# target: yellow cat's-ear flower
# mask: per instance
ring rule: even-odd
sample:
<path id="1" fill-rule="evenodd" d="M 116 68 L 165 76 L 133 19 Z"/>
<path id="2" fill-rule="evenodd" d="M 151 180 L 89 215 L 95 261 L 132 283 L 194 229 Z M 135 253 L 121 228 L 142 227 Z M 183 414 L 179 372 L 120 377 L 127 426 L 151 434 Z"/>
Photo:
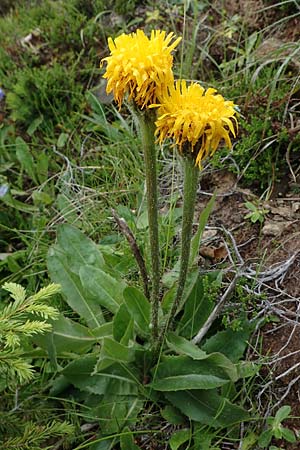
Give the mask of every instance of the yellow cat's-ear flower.
<path id="1" fill-rule="evenodd" d="M 107 62 L 106 71 L 103 77 L 107 79 L 107 93 L 113 92 L 115 100 L 120 107 L 126 94 L 128 94 L 129 100 L 133 100 L 142 109 L 153 103 L 157 103 L 162 95 L 166 92 L 167 87 L 174 83 L 172 69 L 173 59 L 172 52 L 179 43 L 181 39 L 180 37 L 173 41 L 174 36 L 172 32 L 167 35 L 165 31 L 153 30 L 149 39 L 142 30 L 138 30 L 128 35 L 123 34 L 114 39 L 109 38 L 108 43 L 110 51 L 110 56 L 102 59 L 101 64 Z"/>
<path id="2" fill-rule="evenodd" d="M 156 134 L 158 138 L 158 142 L 162 143 L 165 139 L 170 138 L 174 141 L 178 148 L 180 153 L 184 154 L 187 151 L 193 153 L 195 160 L 195 164 L 201 167 L 201 162 L 207 157 L 213 155 L 222 140 L 224 140 L 227 147 L 231 148 L 232 145 L 230 135 L 235 137 L 237 126 L 236 113 L 233 101 L 227 101 L 214 89 L 210 88 L 206 90 L 197 83 L 191 83 L 188 87 L 185 80 L 179 80 L 169 90 L 168 94 L 163 99 L 160 104 L 152 105 L 158 107 L 158 118 L 156 122 Z"/>

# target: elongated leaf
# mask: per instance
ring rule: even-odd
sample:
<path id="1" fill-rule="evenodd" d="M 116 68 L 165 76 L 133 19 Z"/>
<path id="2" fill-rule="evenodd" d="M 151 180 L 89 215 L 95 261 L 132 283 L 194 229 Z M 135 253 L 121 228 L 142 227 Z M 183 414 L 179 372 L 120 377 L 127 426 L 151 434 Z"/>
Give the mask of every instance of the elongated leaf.
<path id="1" fill-rule="evenodd" d="M 62 251 L 66 254 L 70 268 L 79 276 L 80 267 L 88 265 L 100 268 L 104 267 L 105 263 L 104 259 L 100 251 L 94 242 L 86 236 L 78 229 L 68 224 L 63 224 L 59 226 L 57 234 L 57 244 Z"/>
<path id="2" fill-rule="evenodd" d="M 196 282 L 185 303 L 184 309 L 184 313 L 180 321 L 178 328 L 178 333 L 188 339 L 190 339 L 198 332 L 209 316 L 214 306 L 213 299 L 209 296 L 205 295 L 204 282 L 205 282 L 203 277 L 199 275 Z M 216 280 L 216 274 L 208 274 L 208 282 Z"/>
<path id="3" fill-rule="evenodd" d="M 69 306 L 81 316 L 87 323 L 89 327 L 94 328 L 99 327 L 104 321 L 101 309 L 98 302 L 84 289 L 80 280 L 79 275 L 80 267 L 87 264 L 101 268 L 104 264 L 104 260 L 102 255 L 95 244 L 77 229 L 67 224 L 63 224 L 58 229 L 57 245 L 50 248 L 48 255 L 48 266 L 51 277 L 59 283 L 62 287 L 62 291 Z"/>
<path id="4" fill-rule="evenodd" d="M 99 339 L 99 338 L 94 335 L 90 329 L 61 315 L 57 320 L 53 321 L 52 328 L 52 332 L 47 334 L 38 336 L 35 341 L 38 345 L 44 348 L 47 348 L 49 339 L 51 338 L 56 350 L 57 356 L 70 352 L 82 353 L 90 349 Z"/>
<path id="5" fill-rule="evenodd" d="M 110 336 L 114 335 L 113 334 L 113 323 L 111 322 L 107 322 L 94 329 L 90 330 L 91 334 L 96 338 L 100 338 Z"/>
<path id="6" fill-rule="evenodd" d="M 15 199 L 11 194 L 9 190 L 6 189 L 8 185 L 4 185 L 4 194 L 0 196 L 0 200 L 5 204 L 8 206 L 20 211 L 27 213 L 33 213 L 38 211 L 38 208 L 35 206 L 29 205 L 20 201 Z"/>
<path id="7" fill-rule="evenodd" d="M 249 338 L 251 331 L 251 327 L 249 323 L 245 322 L 244 325 L 244 329 L 236 331 L 229 328 L 223 331 L 218 332 L 206 341 L 202 348 L 205 351 L 209 353 L 218 351 L 224 354 L 234 362 L 236 362 L 242 357 L 247 345 L 247 341 Z"/>
<path id="8" fill-rule="evenodd" d="M 191 242 L 191 250 L 190 255 L 189 264 L 191 267 L 194 263 L 196 259 L 199 254 L 199 250 L 200 248 L 202 235 L 206 225 L 211 212 L 215 204 L 216 192 L 215 192 L 202 212 L 199 218 L 199 222 L 198 229 Z"/>
<path id="9" fill-rule="evenodd" d="M 101 351 L 101 356 L 109 359 L 113 361 L 122 363 L 126 364 L 134 360 L 134 349 L 121 344 L 113 339 L 108 337 L 103 339 L 103 343 Z"/>
<path id="10" fill-rule="evenodd" d="M 123 302 L 123 292 L 126 284 L 114 278 L 99 268 L 86 265 L 80 268 L 79 273 L 82 284 L 86 293 L 93 298 L 95 302 L 113 313 L 117 312 L 121 303 Z"/>
<path id="11" fill-rule="evenodd" d="M 90 328 L 95 328 L 103 324 L 104 320 L 102 312 L 98 302 L 83 287 L 79 277 L 72 269 L 70 265 L 70 260 L 60 247 L 56 246 L 52 246 L 49 250 L 47 259 L 49 272 L 52 280 L 61 285 L 62 291 L 66 301 L 72 309 L 82 317 Z"/>
<path id="12" fill-rule="evenodd" d="M 181 304 L 184 305 L 187 300 L 190 296 L 197 282 L 199 275 L 199 270 L 197 269 L 198 270 L 191 271 L 187 276 L 183 294 L 183 298 Z M 172 283 L 173 285 L 166 293 L 162 301 L 162 308 L 165 314 L 166 314 L 170 311 L 176 296 L 177 286 Z"/>
<path id="13" fill-rule="evenodd" d="M 214 354 L 203 360 L 194 360 L 188 357 L 184 356 L 165 357 L 163 361 L 159 364 L 155 373 L 155 378 L 151 385 L 153 389 L 161 391 L 174 391 L 190 389 L 211 389 L 222 386 L 231 380 L 236 382 L 236 371 L 235 367 L 227 358 L 220 354 Z"/>
<path id="14" fill-rule="evenodd" d="M 193 359 L 198 360 L 205 359 L 208 357 L 207 353 L 202 350 L 196 345 L 182 337 L 177 335 L 174 333 L 169 333 L 167 337 L 167 343 L 168 347 L 177 353 L 189 356 Z"/>
<path id="15" fill-rule="evenodd" d="M 171 424 L 176 425 L 182 425 L 186 422 L 186 418 L 178 409 L 171 405 L 167 405 L 161 412 L 161 416 L 168 422 Z"/>
<path id="16" fill-rule="evenodd" d="M 133 339 L 133 329 L 134 321 L 125 304 L 121 304 L 117 313 L 115 314 L 113 322 L 113 335 L 115 340 L 122 343 L 123 345 L 127 345 L 130 339 Z"/>
<path id="17" fill-rule="evenodd" d="M 134 438 L 132 432 L 131 433 L 128 427 L 125 427 L 121 436 L 120 439 L 121 450 L 140 450 L 140 446 L 139 448 L 134 442 Z"/>
<path id="18" fill-rule="evenodd" d="M 208 425 L 215 428 L 220 427 L 227 427 L 248 419 L 249 415 L 244 409 L 231 403 L 226 399 L 218 395 L 216 391 L 212 390 L 208 391 L 204 390 L 195 390 L 191 391 L 187 390 L 186 391 L 172 392 L 165 393 L 165 395 L 170 402 L 191 419 L 204 425 Z"/>
<path id="19" fill-rule="evenodd" d="M 169 444 L 171 448 L 171 450 L 178 450 L 179 447 L 184 443 L 190 440 L 191 438 L 191 430 L 189 429 L 182 429 L 178 431 L 174 433 L 173 433 L 169 441 Z"/>
<path id="20" fill-rule="evenodd" d="M 150 319 L 151 311 L 151 307 L 149 302 L 141 291 L 133 287 L 127 287 L 124 291 L 124 300 L 129 312 L 132 316 L 140 334 L 144 336 L 149 334 Z"/>
<path id="21" fill-rule="evenodd" d="M 97 420 L 100 424 L 102 435 L 108 435 L 120 432 L 125 425 L 134 425 L 137 420 L 138 415 L 143 406 L 143 401 L 139 398 L 135 396 L 123 396 L 112 394 L 106 394 L 99 404 L 99 406 L 94 409 L 94 413 L 97 418 Z"/>
<path id="22" fill-rule="evenodd" d="M 29 149 L 28 145 L 21 137 L 17 137 L 16 140 L 16 155 L 22 167 L 30 178 L 38 185 L 38 181 L 37 181 L 35 168 L 34 161 Z"/>
<path id="23" fill-rule="evenodd" d="M 282 421 L 288 418 L 291 412 L 291 407 L 288 405 L 283 405 L 276 413 L 274 422 L 278 427 Z"/>
<path id="24" fill-rule="evenodd" d="M 115 364 L 107 368 L 101 372 L 95 372 L 95 366 L 99 356 L 94 354 L 92 355 L 85 355 L 70 363 L 64 368 L 62 372 L 66 379 L 79 389 L 89 393 L 102 395 L 106 394 L 127 395 L 137 395 L 139 385 L 138 381 L 139 375 L 135 369 L 130 367 L 131 368 L 124 369 L 120 364 Z"/>

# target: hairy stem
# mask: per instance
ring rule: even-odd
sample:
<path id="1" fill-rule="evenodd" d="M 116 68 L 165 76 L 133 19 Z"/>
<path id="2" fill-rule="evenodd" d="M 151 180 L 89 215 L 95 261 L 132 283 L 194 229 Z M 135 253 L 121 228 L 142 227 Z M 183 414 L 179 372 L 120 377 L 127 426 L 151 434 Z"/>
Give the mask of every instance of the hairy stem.
<path id="1" fill-rule="evenodd" d="M 152 315 L 152 335 L 154 342 L 158 336 L 158 314 L 159 304 L 160 282 L 160 262 L 159 239 L 158 216 L 157 176 L 157 159 L 155 145 L 155 138 L 154 136 L 155 126 L 154 122 L 155 118 L 155 112 L 151 110 L 138 113 L 138 117 L 144 155 L 146 179 L 147 199 L 149 229 L 149 233 L 151 260 L 152 288 L 151 293 Z"/>
<path id="2" fill-rule="evenodd" d="M 187 157 L 183 157 L 184 177 L 183 206 L 182 228 L 181 249 L 180 270 L 177 290 L 175 299 L 171 309 L 168 328 L 170 328 L 182 299 L 189 265 L 190 249 L 192 234 L 192 230 L 198 181 L 199 168 L 195 166 L 194 159 Z"/>

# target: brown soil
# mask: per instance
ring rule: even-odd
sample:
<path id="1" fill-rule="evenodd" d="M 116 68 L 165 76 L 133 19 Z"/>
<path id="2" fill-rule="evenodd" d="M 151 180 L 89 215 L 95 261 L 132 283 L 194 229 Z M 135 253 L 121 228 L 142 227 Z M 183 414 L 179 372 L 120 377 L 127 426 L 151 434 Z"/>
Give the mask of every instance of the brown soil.
<path id="1" fill-rule="evenodd" d="M 244 263 L 244 270 L 251 268 L 257 271 L 258 278 L 264 274 L 266 278 L 259 291 L 265 294 L 265 301 L 260 301 L 259 309 L 265 309 L 265 314 L 272 317 L 272 321 L 263 326 L 260 332 L 262 348 L 253 351 L 250 357 L 257 359 L 258 352 L 263 360 L 261 374 L 263 381 L 258 393 L 259 400 L 258 405 L 261 409 L 261 414 L 274 415 L 281 405 L 290 405 L 294 419 L 285 421 L 283 425 L 288 426 L 298 434 L 300 429 L 299 389 L 300 383 L 300 331 L 299 310 L 300 288 L 300 196 L 287 192 L 284 198 L 278 197 L 258 205 L 267 211 L 262 224 L 252 222 L 244 216 L 250 212 L 245 206 L 245 202 L 250 201 L 254 203 L 258 200 L 250 190 L 240 189 L 237 185 L 234 175 L 220 170 L 205 176 L 202 182 L 202 192 L 199 197 L 199 211 L 206 204 L 210 192 L 216 189 L 218 194 L 213 214 L 209 226 L 218 228 L 214 232 L 208 231 L 204 236 L 207 240 L 204 245 L 205 249 L 201 254 L 213 264 L 219 264 L 218 258 L 213 258 L 214 254 L 206 249 L 220 249 L 227 242 L 231 258 L 238 263 L 234 249 L 235 244 Z M 300 444 L 294 445 L 284 443 L 285 450 L 297 450 Z M 272 279 L 266 279 L 270 269 L 276 269 Z M 229 254 L 220 263 L 231 265 Z M 229 238 L 221 227 L 231 233 L 234 243 Z"/>

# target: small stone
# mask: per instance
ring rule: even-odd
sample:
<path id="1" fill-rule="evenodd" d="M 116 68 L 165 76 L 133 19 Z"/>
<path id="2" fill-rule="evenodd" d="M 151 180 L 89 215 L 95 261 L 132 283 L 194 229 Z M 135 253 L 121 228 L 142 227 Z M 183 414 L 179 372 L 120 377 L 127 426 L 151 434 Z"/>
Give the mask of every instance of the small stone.
<path id="1" fill-rule="evenodd" d="M 282 222 L 284 221 L 269 221 L 264 224 L 262 231 L 262 234 L 266 236 L 277 236 L 281 235 L 284 230 L 292 223 L 288 221 Z"/>

